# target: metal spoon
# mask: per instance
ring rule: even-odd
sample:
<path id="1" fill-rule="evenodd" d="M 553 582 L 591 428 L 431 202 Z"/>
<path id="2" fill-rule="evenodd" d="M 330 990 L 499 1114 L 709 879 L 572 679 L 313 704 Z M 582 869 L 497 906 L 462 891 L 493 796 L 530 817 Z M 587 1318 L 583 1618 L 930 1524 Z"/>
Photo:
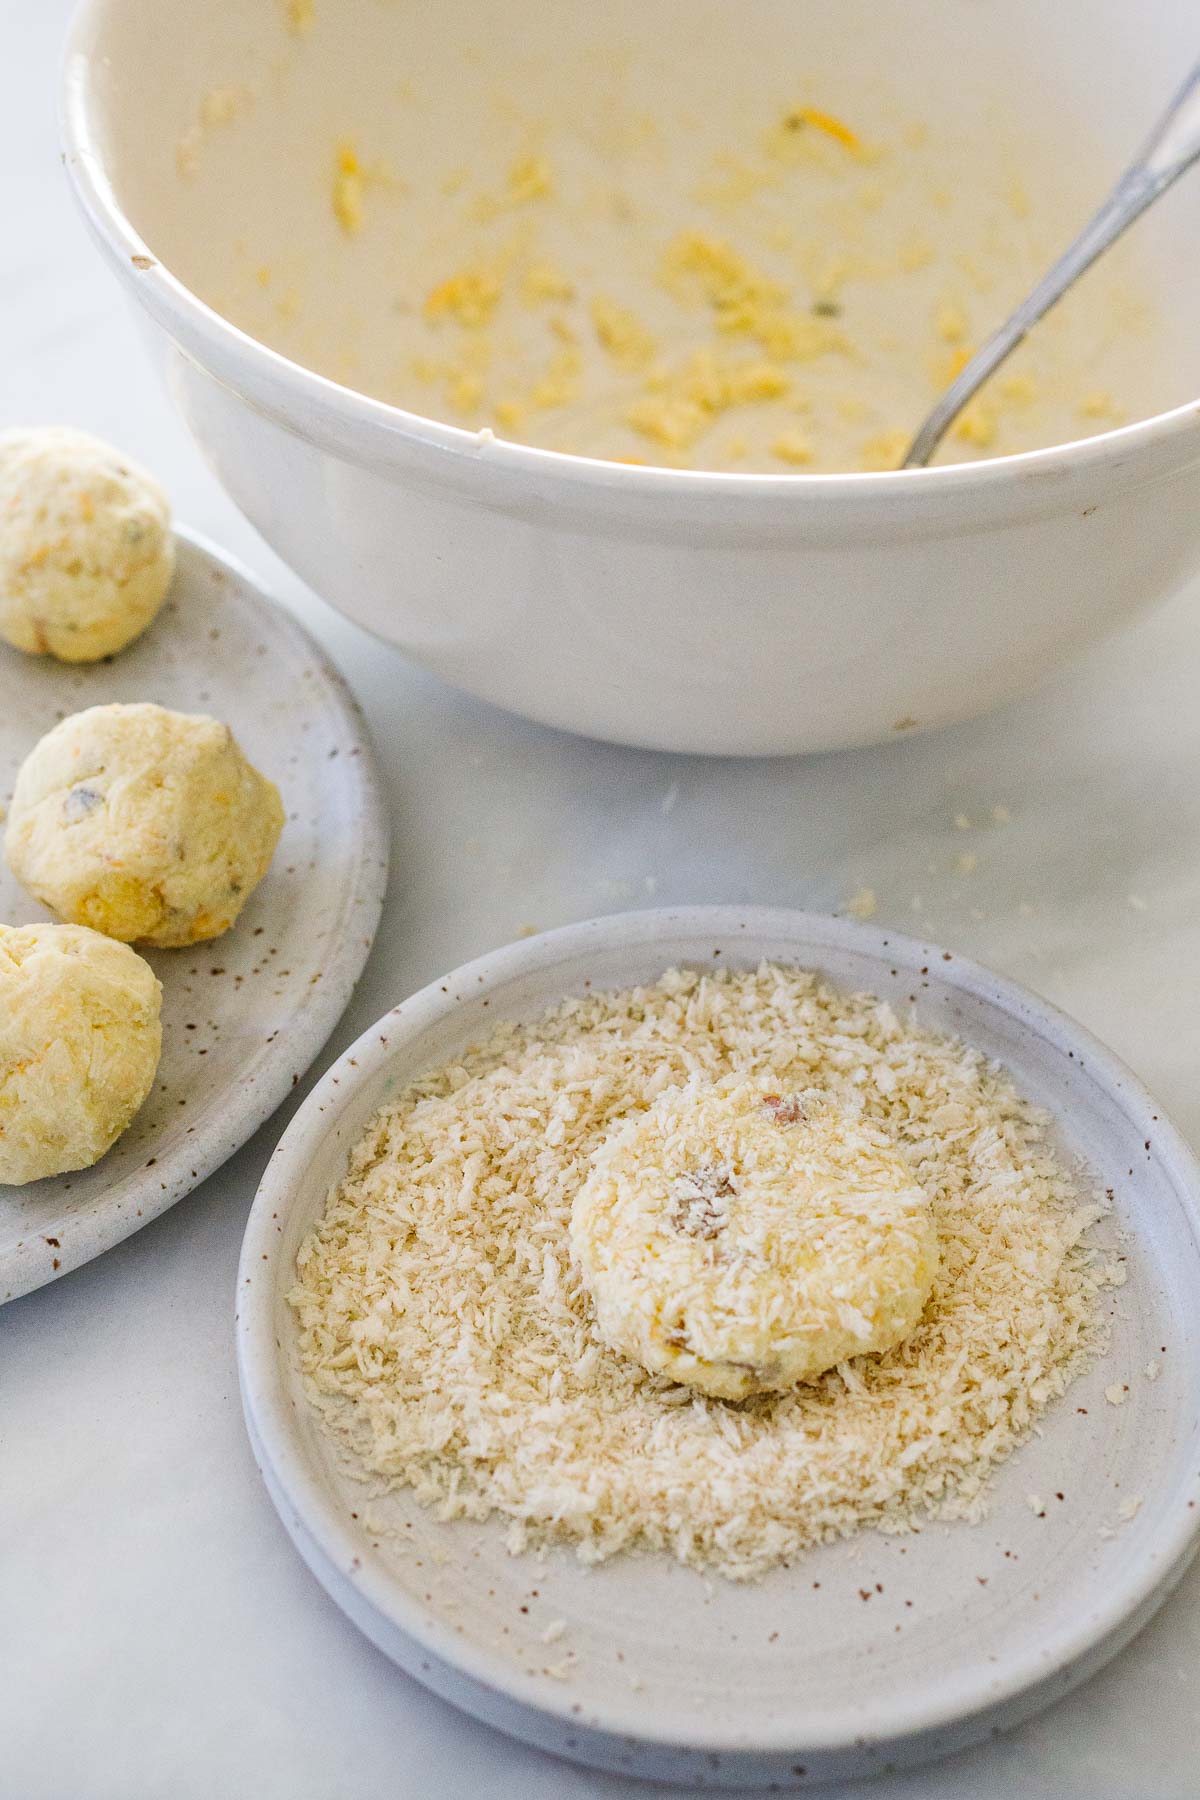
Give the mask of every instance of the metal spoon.
<path id="1" fill-rule="evenodd" d="M 1146 144 L 1081 233 L 1004 324 L 972 357 L 936 404 L 913 439 L 900 467 L 906 469 L 926 466 L 949 427 L 978 390 L 1084 271 L 1186 170 L 1200 158 L 1200 62 L 1193 69 Z"/>

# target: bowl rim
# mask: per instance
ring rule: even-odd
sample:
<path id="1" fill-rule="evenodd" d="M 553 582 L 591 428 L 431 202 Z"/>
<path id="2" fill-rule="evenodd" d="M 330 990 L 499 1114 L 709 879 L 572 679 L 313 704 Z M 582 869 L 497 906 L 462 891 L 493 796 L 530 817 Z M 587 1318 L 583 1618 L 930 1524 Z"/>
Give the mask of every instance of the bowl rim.
<path id="1" fill-rule="evenodd" d="M 779 497 L 821 505 L 923 496 L 924 500 L 1005 491 L 1022 478 L 1040 482 L 1114 464 L 1200 427 L 1200 396 L 1126 425 L 1040 449 L 919 469 L 830 472 L 749 472 L 641 466 L 512 442 L 485 428 L 473 431 L 392 405 L 309 369 L 240 329 L 202 299 L 164 265 L 124 211 L 102 154 L 90 48 L 108 0 L 79 0 L 68 30 L 59 93 L 59 120 L 63 159 L 77 199 L 95 233 L 127 280 L 134 269 L 150 310 L 168 315 L 188 333 L 266 384 L 304 418 L 306 432 L 322 426 L 338 437 L 348 431 L 367 435 L 374 455 L 420 450 L 477 462 L 484 451 L 491 468 L 520 477 L 536 476 L 596 493 L 751 502 Z"/>
<path id="2" fill-rule="evenodd" d="M 852 949 L 916 972 L 932 961 L 957 993 L 995 1009 L 1089 1069 L 1093 1081 L 1153 1144 L 1153 1158 L 1180 1193 L 1200 1256 L 1200 1160 L 1140 1081 L 1118 1057 L 1052 1003 L 972 960 L 892 930 L 841 917 L 783 908 L 709 905 L 650 909 L 587 919 L 487 952 L 425 986 L 382 1016 L 332 1065 L 295 1113 L 270 1160 L 248 1216 L 237 1277 L 236 1350 L 243 1404 L 255 1452 L 268 1467 L 267 1484 L 291 1536 L 298 1530 L 317 1557 L 302 1554 L 341 1607 L 347 1602 L 339 1587 L 350 1581 L 357 1607 L 350 1615 L 387 1652 L 385 1637 L 362 1625 L 360 1611 L 492 1697 L 589 1735 L 607 1735 L 662 1750 L 697 1750 L 731 1757 L 848 1753 L 864 1743 L 909 1743 L 1018 1706 L 1035 1711 L 1032 1694 L 1058 1698 L 1119 1650 L 1177 1582 L 1200 1543 L 1200 1472 L 1175 1472 L 1179 1507 L 1079 1619 L 1030 1640 L 1004 1667 L 929 1693 L 922 1703 L 858 1698 L 834 1723 L 801 1736 L 806 1722 L 794 1715 L 751 1745 L 733 1729 L 682 1739 L 671 1718 L 649 1722 L 632 1697 L 574 1712 L 572 1692 L 546 1691 L 546 1683 L 463 1639 L 453 1625 L 425 1617 L 387 1572 L 360 1559 L 361 1541 L 298 1451 L 294 1405 L 287 1397 L 274 1318 L 285 1209 L 293 1203 L 322 1144 L 360 1090 L 460 1008 L 531 974 L 545 973 L 587 952 L 654 943 L 692 933 L 732 944 L 743 934 L 792 941 L 798 964 L 824 950 Z"/>

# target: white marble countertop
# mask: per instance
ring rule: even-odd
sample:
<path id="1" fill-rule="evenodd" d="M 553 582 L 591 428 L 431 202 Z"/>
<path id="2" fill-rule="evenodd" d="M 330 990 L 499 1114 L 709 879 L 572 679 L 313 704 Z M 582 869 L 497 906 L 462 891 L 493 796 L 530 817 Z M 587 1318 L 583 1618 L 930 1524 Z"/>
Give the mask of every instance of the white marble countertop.
<path id="1" fill-rule="evenodd" d="M 1200 1142 L 1200 704 L 1200 589 L 1194 589 L 1026 703 L 946 734 L 818 761 L 729 764 L 629 752 L 553 735 L 455 695 L 338 619 L 279 565 L 218 490 L 153 376 L 123 305 L 76 218 L 58 164 L 54 115 L 57 64 L 69 0 L 0 0 L 0 424 L 72 422 L 118 442 L 158 472 L 182 517 L 243 556 L 326 642 L 366 707 L 386 773 L 394 828 L 393 883 L 378 942 L 354 1001 L 314 1073 L 388 1006 L 437 973 L 521 930 L 654 902 L 759 901 L 833 910 L 864 885 L 877 893 L 880 918 L 976 956 L 1053 998 L 1125 1056 L 1195 1142 Z M 235 1267 L 244 1218 L 287 1109 L 185 1203 L 89 1267 L 0 1311 L 0 1800 L 354 1800 L 585 1799 L 644 1791 L 543 1758 L 461 1717 L 395 1671 L 339 1614 L 296 1557 L 258 1480 L 240 1421 L 231 1327 Z M 1180 1800 L 1200 1790 L 1200 1564 L 1149 1627 L 1099 1678 L 1024 1730 L 934 1769 L 870 1786 L 872 1800 Z"/>

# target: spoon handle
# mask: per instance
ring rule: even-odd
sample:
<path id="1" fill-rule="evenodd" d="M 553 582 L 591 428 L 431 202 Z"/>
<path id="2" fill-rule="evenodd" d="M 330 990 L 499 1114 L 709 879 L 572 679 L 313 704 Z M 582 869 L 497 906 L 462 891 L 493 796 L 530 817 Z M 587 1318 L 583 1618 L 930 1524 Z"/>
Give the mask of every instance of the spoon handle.
<path id="1" fill-rule="evenodd" d="M 980 388 L 1037 323 L 1090 266 L 1181 174 L 1200 158 L 1200 66 L 1198 62 L 1137 157 L 1071 245 L 1000 328 L 977 351 L 939 400 L 910 444 L 901 468 L 920 468 L 929 461 L 952 422 Z"/>

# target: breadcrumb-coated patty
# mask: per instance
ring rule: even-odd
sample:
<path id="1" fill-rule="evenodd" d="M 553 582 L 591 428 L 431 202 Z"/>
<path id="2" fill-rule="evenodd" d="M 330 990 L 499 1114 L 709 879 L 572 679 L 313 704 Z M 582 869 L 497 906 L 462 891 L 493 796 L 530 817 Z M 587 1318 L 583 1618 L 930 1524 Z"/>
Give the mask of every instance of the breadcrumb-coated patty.
<path id="1" fill-rule="evenodd" d="M 61 722 L 37 744 L 19 771 L 5 838 L 7 859 L 20 882 L 61 917 L 125 941 L 171 948 L 213 938 L 230 928 L 269 867 L 285 820 L 277 787 L 246 760 L 227 725 L 205 715 L 182 714 L 148 703 L 92 707 Z"/>
<path id="2" fill-rule="evenodd" d="M 713 1086 L 694 1081 L 663 1094 L 648 1111 L 623 1125 L 601 1149 L 573 1204 L 570 1242 L 596 1306 L 598 1328 L 607 1345 L 655 1372 L 727 1400 L 787 1389 L 855 1356 L 885 1351 L 903 1339 L 917 1323 L 937 1270 L 937 1240 L 929 1200 L 885 1132 L 814 1095 L 785 1095 L 769 1077 L 748 1082 L 734 1075 Z"/>

